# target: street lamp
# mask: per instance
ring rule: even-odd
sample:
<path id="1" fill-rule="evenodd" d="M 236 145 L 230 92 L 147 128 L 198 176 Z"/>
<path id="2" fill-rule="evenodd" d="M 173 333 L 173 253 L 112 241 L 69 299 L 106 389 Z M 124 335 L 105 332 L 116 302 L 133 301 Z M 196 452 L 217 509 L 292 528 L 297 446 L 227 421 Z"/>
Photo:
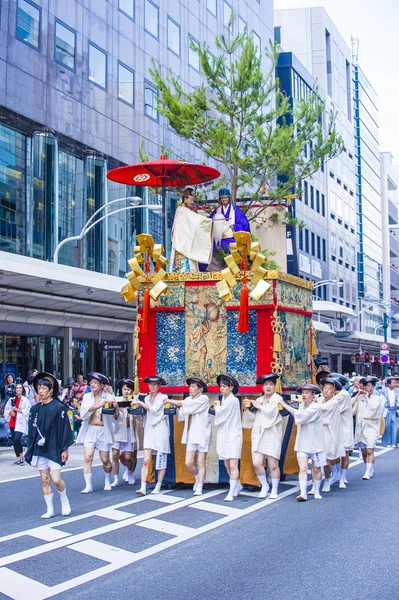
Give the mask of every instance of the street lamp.
<path id="1" fill-rule="evenodd" d="M 344 285 L 344 282 L 340 280 L 328 279 L 324 280 L 322 280 L 318 282 L 314 285 L 313 291 L 325 285 L 336 285 L 340 287 Z M 314 300 L 321 299 L 321 297 L 314 294 L 312 294 L 312 299 Z"/>
<path id="2" fill-rule="evenodd" d="M 155 205 L 141 204 L 142 198 L 134 196 L 112 200 L 95 211 L 87 221 L 78 235 L 68 237 L 59 242 L 54 251 L 53 258 L 53 263 L 58 264 L 58 258 L 60 249 L 67 243 L 71 241 L 79 241 L 96 225 L 107 218 L 116 214 L 130 210 L 141 209 L 146 208 L 152 210 L 160 210 L 160 205 Z M 102 211 L 111 205 L 123 201 L 129 202 L 129 205 L 109 212 L 95 220 L 95 217 Z"/>

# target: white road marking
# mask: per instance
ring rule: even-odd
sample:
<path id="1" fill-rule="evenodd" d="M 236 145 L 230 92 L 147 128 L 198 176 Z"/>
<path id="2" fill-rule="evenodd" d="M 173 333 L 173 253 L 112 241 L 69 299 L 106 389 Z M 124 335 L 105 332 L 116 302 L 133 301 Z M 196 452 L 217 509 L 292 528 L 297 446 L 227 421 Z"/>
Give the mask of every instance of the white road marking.
<path id="1" fill-rule="evenodd" d="M 157 544 L 137 553 L 129 553 L 129 561 L 126 554 L 123 555 L 127 562 L 121 564 L 114 562 L 70 580 L 51 587 L 33 582 L 32 589 L 33 593 L 29 593 L 29 600 L 44 600 L 113 572 L 127 564 L 131 564 L 183 542 L 189 538 L 197 536 L 252 513 L 281 500 L 296 493 L 298 489 L 296 485 L 283 492 L 274 500 L 261 500 L 244 509 L 233 509 L 234 512 L 197 529 L 186 527 L 182 531 L 185 535 L 175 535 L 170 540 Z M 221 494 L 225 494 L 225 490 L 215 490 L 198 497 L 191 497 L 183 501 L 165 506 L 153 511 L 117 522 L 46 544 L 40 547 L 17 553 L 0 560 L 0 565 L 7 564 L 42 554 L 58 548 L 77 546 L 77 551 L 81 551 L 78 546 L 82 542 L 97 541 L 89 539 L 102 534 L 118 530 L 133 524 L 145 526 L 145 522 L 155 521 L 158 532 L 161 525 L 164 531 L 173 527 L 175 532 L 182 527 L 156 518 L 185 506 L 195 507 L 195 504 L 207 504 L 204 500 Z M 14 600 L 26 600 L 26 588 L 31 592 L 32 579 L 24 578 L 24 595 L 20 594 L 14 587 L 16 573 L 6 568 L 0 568 L 0 592 L 5 593 Z M 101 552 L 98 545 L 96 551 L 104 556 L 112 546 L 102 544 Z M 90 544 L 81 546 L 85 555 L 90 553 L 94 547 Z M 362 464 L 363 460 L 359 459 L 350 464 L 349 468 Z M 115 509 L 122 505 L 132 504 L 134 500 L 109 507 Z M 380 455 L 390 451 L 389 447 L 377 453 Z M 66 521 L 58 522 L 58 526 L 62 526 Z M 245 495 L 255 495 L 246 491 Z M 145 497 L 137 500 L 144 500 L 149 497 Z M 98 510 L 89 514 L 97 514 Z M 2 577 L 5 572 L 6 578 Z"/>
<path id="2" fill-rule="evenodd" d="M 199 502 L 194 504 L 189 507 L 213 513 L 224 515 L 232 515 L 240 513 L 242 509 L 238 509 L 231 506 L 217 504 L 203 501 L 204 502 Z"/>
<path id="3" fill-rule="evenodd" d="M 196 534 L 196 530 L 197 529 L 177 524 L 159 519 L 152 518 L 136 524 L 139 526 L 164 533 L 175 536 L 184 537 L 188 538 Z"/>
<path id="4" fill-rule="evenodd" d="M 67 547 L 70 549 L 85 554 L 100 560 L 117 565 L 120 567 L 124 566 L 130 563 L 134 557 L 133 553 L 98 541 L 89 539 Z"/>
<path id="5" fill-rule="evenodd" d="M 135 514 L 120 510 L 110 507 L 99 510 L 96 512 L 96 516 L 105 518 L 116 521 L 122 521 L 127 518 L 131 518 Z"/>
<path id="6" fill-rule="evenodd" d="M 21 472 L 21 476 L 7 479 L 0 481 L 0 484 L 23 480 L 27 479 L 36 478 L 40 477 L 40 473 L 36 470 L 30 475 L 26 475 Z M 83 474 L 83 469 L 82 464 L 81 466 L 73 467 L 67 468 L 69 467 L 63 467 L 61 470 L 62 474 L 73 471 L 82 470 Z M 102 466 L 101 462 L 93 464 L 93 468 Z M 26 463 L 27 467 L 29 465 Z M 83 463 L 83 457 L 82 460 Z"/>
<path id="7" fill-rule="evenodd" d="M 171 493 L 169 492 L 162 492 L 164 493 L 146 496 L 146 498 L 155 501 L 171 504 L 183 501 L 187 498 L 169 495 L 167 495 Z"/>
<path id="8" fill-rule="evenodd" d="M 0 591 L 14 600 L 25 600 L 29 597 L 29 600 L 43 600 L 52 594 L 52 588 L 38 582 L 17 572 L 4 567 L 0 569 Z"/>
<path id="9" fill-rule="evenodd" d="M 65 538 L 71 536 L 71 534 L 66 532 L 60 531 L 52 528 L 52 526 L 45 526 L 39 527 L 30 531 L 29 535 L 38 539 L 45 541 L 50 542 Z"/>

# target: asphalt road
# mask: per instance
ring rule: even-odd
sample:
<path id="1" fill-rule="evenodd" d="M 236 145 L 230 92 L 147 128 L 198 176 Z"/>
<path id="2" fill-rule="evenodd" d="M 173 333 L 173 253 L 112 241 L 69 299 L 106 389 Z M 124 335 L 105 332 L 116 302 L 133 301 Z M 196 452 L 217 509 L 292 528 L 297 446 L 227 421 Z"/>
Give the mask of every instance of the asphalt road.
<path id="1" fill-rule="evenodd" d="M 176 489 L 159 496 L 135 497 L 136 486 L 125 485 L 108 492 L 99 491 L 85 496 L 80 495 L 83 479 L 81 471 L 69 471 L 64 474 L 73 510 L 69 518 L 58 516 L 46 522 L 40 519 L 44 506 L 37 477 L 0 483 L 2 510 L 0 548 L 0 598 L 42 600 L 46 598 L 68 599 L 76 592 L 80 600 L 97 598 L 111 600 L 124 597 L 146 600 L 203 600 L 209 598 L 228 600 L 250 598 L 344 600 L 397 600 L 399 596 L 394 570 L 399 523 L 397 474 L 399 461 L 399 449 L 384 452 L 377 458 L 375 475 L 371 481 L 362 481 L 363 467 L 354 460 L 348 473 L 349 485 L 345 491 L 335 487 L 319 501 L 297 502 L 295 479 L 280 485 L 280 498 L 276 501 L 261 501 L 247 493 L 231 504 L 224 503 L 225 490 L 209 488 L 202 497 L 193 498 L 190 489 Z M 97 467 L 93 479 L 97 490 L 102 489 L 103 475 Z"/>

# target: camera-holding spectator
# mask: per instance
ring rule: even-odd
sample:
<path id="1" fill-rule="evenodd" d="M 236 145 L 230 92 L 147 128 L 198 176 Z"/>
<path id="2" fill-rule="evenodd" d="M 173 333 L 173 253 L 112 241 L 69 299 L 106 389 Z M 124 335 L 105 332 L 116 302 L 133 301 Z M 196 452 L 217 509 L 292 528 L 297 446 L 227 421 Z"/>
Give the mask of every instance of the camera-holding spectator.
<path id="1" fill-rule="evenodd" d="M 87 384 L 84 383 L 83 375 L 79 374 L 76 381 L 72 386 L 71 390 L 72 394 L 72 396 L 77 398 L 80 403 L 82 399 L 87 390 Z"/>
<path id="2" fill-rule="evenodd" d="M 29 401 L 32 407 L 36 404 L 38 400 L 37 395 L 35 391 L 33 386 L 33 382 L 36 372 L 37 371 L 30 371 L 27 378 L 26 382 L 23 385 L 24 391 L 24 395 Z"/>
<path id="3" fill-rule="evenodd" d="M 0 392 L 2 401 L 2 406 L 4 407 L 7 402 L 8 402 L 9 398 L 15 396 L 15 378 L 13 374 L 9 373 L 5 376 L 4 384 L 1 388 Z"/>
<path id="4" fill-rule="evenodd" d="M 70 410 L 71 408 L 72 414 L 72 427 L 74 434 L 75 439 L 80 429 L 82 423 L 82 419 L 80 415 L 80 408 L 78 400 L 75 396 L 74 398 L 73 398 L 68 402 Z"/>
<path id="5" fill-rule="evenodd" d="M 23 385 L 19 382 L 15 387 L 15 396 L 10 398 L 7 402 L 5 408 L 4 413 L 10 429 L 15 453 L 17 460 L 14 464 L 20 465 L 24 465 L 23 449 L 21 437 L 28 432 L 28 419 L 31 405 L 28 399 L 23 394 Z"/>
<path id="6" fill-rule="evenodd" d="M 62 390 L 62 392 L 59 396 L 60 401 L 64 403 L 69 404 L 72 399 L 74 396 L 72 389 L 75 382 L 75 381 L 73 377 L 69 377 L 65 385 Z"/>

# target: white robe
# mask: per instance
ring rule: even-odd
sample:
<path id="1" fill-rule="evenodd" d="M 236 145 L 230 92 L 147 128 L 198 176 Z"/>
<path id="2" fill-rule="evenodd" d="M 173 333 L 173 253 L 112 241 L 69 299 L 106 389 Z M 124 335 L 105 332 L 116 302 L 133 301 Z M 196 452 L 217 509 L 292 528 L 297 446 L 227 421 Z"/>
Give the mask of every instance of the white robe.
<path id="1" fill-rule="evenodd" d="M 170 453 L 170 444 L 169 437 L 170 433 L 169 424 L 169 416 L 164 414 L 164 401 L 168 398 L 166 394 L 158 393 L 152 405 L 150 403 L 150 395 L 146 395 L 144 402 L 149 408 L 145 415 L 144 424 L 144 436 L 143 449 L 149 449 L 162 453 Z"/>
<path id="2" fill-rule="evenodd" d="M 295 452 L 304 452 L 310 454 L 324 451 L 325 447 L 323 425 L 323 421 L 321 408 L 319 404 L 313 401 L 307 408 L 303 402 L 298 409 L 294 411 L 294 417 L 297 428 L 295 447 Z"/>
<path id="3" fill-rule="evenodd" d="M 131 440 L 133 444 L 137 443 L 135 428 L 134 429 L 133 415 L 128 414 L 128 409 L 124 407 L 119 407 L 120 414 L 120 418 L 116 421 L 114 420 L 114 442 L 126 443 L 128 440 L 128 432 L 127 419 L 129 419 L 129 427 L 131 435 Z M 122 397 L 117 397 L 116 400 L 119 401 L 123 401 L 126 399 Z"/>
<path id="4" fill-rule="evenodd" d="M 323 399 L 319 406 L 320 406 L 322 413 L 326 459 L 333 460 L 345 456 L 345 449 L 343 441 L 340 407 L 339 401 L 334 397 L 329 400 Z"/>
<path id="5" fill-rule="evenodd" d="M 211 441 L 211 436 L 212 424 L 210 416 L 208 412 L 209 408 L 209 399 L 207 395 L 202 394 L 193 399 L 191 396 L 185 398 L 178 412 L 178 421 L 185 421 L 182 439 L 182 444 L 197 444 L 203 446 L 209 445 Z"/>
<path id="6" fill-rule="evenodd" d="M 89 408 L 98 402 L 94 398 L 93 392 L 84 394 L 80 409 L 80 415 L 82 419 L 82 422 L 76 442 L 77 445 L 83 445 L 85 441 L 86 433 L 89 425 L 89 421 L 93 413 Z M 108 444 L 114 443 L 114 429 L 113 424 L 115 420 L 114 415 L 102 415 L 102 419 L 104 432 L 104 442 Z M 114 396 L 104 391 L 102 393 L 101 399 L 111 402 L 115 400 Z M 97 410 L 101 411 L 101 408 Z"/>
<path id="7" fill-rule="evenodd" d="M 339 401 L 341 420 L 342 432 L 342 436 L 345 450 L 352 450 L 354 446 L 353 418 L 352 411 L 352 400 L 351 396 L 347 390 L 342 389 L 335 397 Z"/>
<path id="8" fill-rule="evenodd" d="M 172 256 L 176 251 L 192 261 L 209 264 L 212 258 L 212 220 L 207 217 L 198 214 L 184 206 L 180 206 L 176 209 L 172 231 Z M 173 255 L 170 262 L 171 268 L 174 264 Z"/>
<path id="9" fill-rule="evenodd" d="M 217 453 L 220 459 L 227 459 L 231 458 L 240 459 L 243 438 L 242 431 L 240 401 L 231 393 L 229 396 L 223 398 L 221 404 L 215 407 L 215 423 L 218 427 L 217 432 L 217 440 L 216 445 Z"/>
<path id="10" fill-rule="evenodd" d="M 374 392 L 368 397 L 364 394 L 360 395 L 357 399 L 353 407 L 353 412 L 356 416 L 355 444 L 364 443 L 367 448 L 375 448 L 377 440 L 380 435 L 381 407 L 381 403 L 380 396 Z"/>
<path id="11" fill-rule="evenodd" d="M 28 423 L 29 413 L 31 408 L 31 404 L 29 400 L 24 396 L 22 396 L 20 401 L 19 408 L 22 412 L 20 413 L 16 413 L 16 417 L 15 432 L 19 432 L 23 434 L 28 434 Z M 10 411 L 12 407 L 11 403 L 11 399 L 9 399 L 6 404 L 4 408 L 4 416 L 8 424 L 11 418 Z"/>
<path id="12" fill-rule="evenodd" d="M 275 393 L 267 400 L 263 395 L 258 400 L 262 407 L 256 411 L 253 425 L 251 438 L 252 444 L 252 452 L 256 452 L 276 458 L 280 460 L 283 435 L 283 419 L 279 412 L 278 404 L 281 402 L 282 398 L 279 394 Z"/>

